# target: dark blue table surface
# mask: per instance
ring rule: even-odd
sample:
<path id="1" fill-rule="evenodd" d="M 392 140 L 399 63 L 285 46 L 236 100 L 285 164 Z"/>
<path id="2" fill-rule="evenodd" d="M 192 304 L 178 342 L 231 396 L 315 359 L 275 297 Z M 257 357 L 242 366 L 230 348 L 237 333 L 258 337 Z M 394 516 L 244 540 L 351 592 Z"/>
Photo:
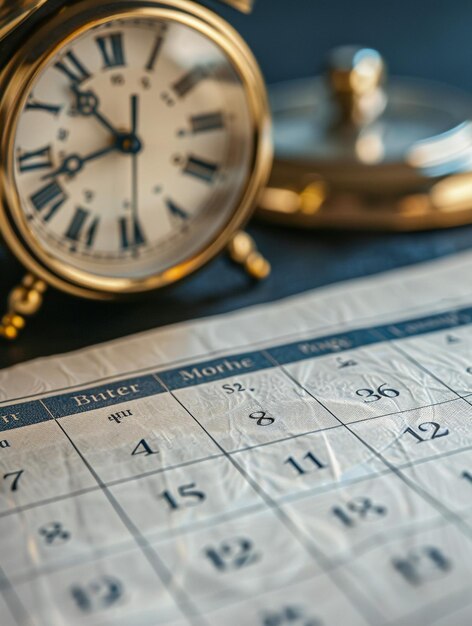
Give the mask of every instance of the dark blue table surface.
<path id="1" fill-rule="evenodd" d="M 188 281 L 165 292 L 132 302 L 107 304 L 78 300 L 57 292 L 49 292 L 43 311 L 33 320 L 20 340 L 11 344 L 0 343 L 0 368 L 38 356 L 63 352 L 170 323 L 219 313 L 258 303 L 271 301 L 316 287 L 448 255 L 472 247 L 472 226 L 447 231 L 401 234 L 383 234 L 307 232 L 253 223 L 251 230 L 263 251 L 273 264 L 273 274 L 266 282 L 255 285 L 223 256 Z M 325 53 L 335 45 L 353 43 L 377 47 L 387 59 L 392 73 L 439 80 L 472 91 L 472 42 L 470 38 L 472 19 L 472 1 L 458 0 L 453 2 L 417 0 L 390 2 L 378 0 L 258 0 L 252 17 L 241 16 L 230 10 L 222 11 L 247 39 L 257 56 L 268 81 L 273 82 L 309 75 L 320 70 Z M 0 249 L 0 301 L 4 303 L 9 289 L 22 277 L 22 270 L 4 249 Z M 471 281 L 466 275 L 457 279 Z"/>

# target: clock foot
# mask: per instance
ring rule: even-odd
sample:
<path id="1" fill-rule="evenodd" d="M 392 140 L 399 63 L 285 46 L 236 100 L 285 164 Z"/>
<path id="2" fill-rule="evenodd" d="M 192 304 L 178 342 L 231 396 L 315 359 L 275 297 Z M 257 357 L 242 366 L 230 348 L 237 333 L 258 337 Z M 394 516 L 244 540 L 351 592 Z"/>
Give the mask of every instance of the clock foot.
<path id="1" fill-rule="evenodd" d="M 258 250 L 254 239 L 244 231 L 240 231 L 234 237 L 228 247 L 228 252 L 231 259 L 236 263 L 244 267 L 245 271 L 253 278 L 257 280 L 262 280 L 268 277 L 271 271 L 271 264 L 262 255 Z"/>
<path id="2" fill-rule="evenodd" d="M 14 340 L 18 337 L 19 333 L 26 325 L 26 318 L 36 314 L 42 306 L 44 293 L 47 288 L 46 283 L 32 275 L 28 274 L 24 278 L 21 283 L 11 291 L 8 300 L 8 312 L 3 317 L 0 323 L 0 337 L 10 340 Z"/>

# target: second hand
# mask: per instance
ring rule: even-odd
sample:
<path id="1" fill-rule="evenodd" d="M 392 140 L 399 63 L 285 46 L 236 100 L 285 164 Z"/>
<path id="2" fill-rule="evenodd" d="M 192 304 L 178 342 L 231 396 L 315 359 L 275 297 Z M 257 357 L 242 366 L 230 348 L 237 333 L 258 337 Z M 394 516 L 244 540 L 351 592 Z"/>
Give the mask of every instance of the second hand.
<path id="1" fill-rule="evenodd" d="M 139 224 L 138 217 L 138 151 L 133 151 L 132 156 L 132 201 L 133 223 L 133 237 L 135 246 L 136 246 L 144 242 Z M 139 103 L 137 95 L 131 95 L 131 135 L 136 139 L 138 126 L 138 105 Z"/>

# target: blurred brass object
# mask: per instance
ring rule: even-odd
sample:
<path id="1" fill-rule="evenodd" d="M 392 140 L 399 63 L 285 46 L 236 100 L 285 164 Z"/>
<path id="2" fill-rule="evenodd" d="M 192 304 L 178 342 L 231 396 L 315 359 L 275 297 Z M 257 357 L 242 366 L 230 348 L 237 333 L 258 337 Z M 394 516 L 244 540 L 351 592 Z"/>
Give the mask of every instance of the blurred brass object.
<path id="1" fill-rule="evenodd" d="M 239 231 L 229 244 L 228 251 L 231 259 L 236 263 L 242 266 L 251 277 L 257 280 L 263 280 L 269 276 L 271 271 L 271 265 L 261 254 L 257 249 L 254 239 L 244 231 Z"/>
<path id="2" fill-rule="evenodd" d="M 450 227 L 472 222 L 472 122 L 468 120 L 472 112 L 472 97 L 443 85 L 408 79 L 393 79 L 387 84 L 385 63 L 379 53 L 370 49 L 347 47 L 335 50 L 331 55 L 325 77 L 274 86 L 271 93 L 274 122 L 276 158 L 270 182 L 261 199 L 259 215 L 265 219 L 287 225 L 308 228 L 328 228 L 410 230 Z"/>
<path id="3" fill-rule="evenodd" d="M 0 324 L 0 337 L 10 340 L 16 339 L 19 333 L 26 325 L 26 318 L 35 315 L 41 308 L 43 301 L 43 295 L 47 288 L 46 283 L 30 274 L 27 274 L 20 285 L 11 291 L 8 301 L 8 312 L 3 317 Z"/>

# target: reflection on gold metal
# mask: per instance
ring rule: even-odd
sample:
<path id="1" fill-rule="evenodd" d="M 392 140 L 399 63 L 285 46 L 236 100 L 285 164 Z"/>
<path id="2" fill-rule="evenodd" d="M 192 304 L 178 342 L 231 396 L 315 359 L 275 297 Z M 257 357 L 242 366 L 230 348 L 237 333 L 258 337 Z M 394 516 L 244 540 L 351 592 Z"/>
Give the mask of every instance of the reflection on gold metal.
<path id="1" fill-rule="evenodd" d="M 0 41 L 15 28 L 18 26 L 33 13 L 47 2 L 49 0 L 0 0 Z"/>
<path id="2" fill-rule="evenodd" d="M 465 122 L 449 132 L 444 133 L 435 138 L 417 143 L 411 148 L 406 156 L 406 160 L 412 167 L 421 168 L 433 168 L 437 166 L 441 166 L 446 160 L 451 159 L 457 160 L 462 158 L 469 159 L 470 155 L 472 143 L 472 122 Z"/>
<path id="3" fill-rule="evenodd" d="M 427 214 L 431 207 L 431 201 L 428 195 L 417 193 L 418 194 L 413 194 L 399 200 L 398 205 L 398 215 L 399 219 L 403 219 L 406 217 L 407 219 L 420 218 Z"/>
<path id="4" fill-rule="evenodd" d="M 70 5 L 66 11 L 58 11 L 23 43 L 9 62 L 0 79 L 0 128 L 0 231 L 11 250 L 30 273 L 47 284 L 77 296 L 103 300 L 150 291 L 173 283 L 196 271 L 224 249 L 252 215 L 258 198 L 269 177 L 272 161 L 271 122 L 266 91 L 261 73 L 251 52 L 239 35 L 222 19 L 205 7 L 186 0 L 164 0 L 157 6 L 150 6 L 146 3 L 99 0 L 85 0 Z M 13 175 L 14 151 L 14 136 L 16 123 L 36 77 L 60 48 L 69 44 L 77 34 L 113 20 L 118 17 L 174 20 L 200 32 L 211 39 L 223 50 L 234 66 L 246 91 L 252 114 L 253 164 L 237 209 L 212 242 L 206 247 L 174 267 L 145 279 L 123 279 L 107 278 L 81 271 L 56 260 L 43 249 L 31 232 L 22 210 Z M 255 251 L 245 261 L 246 269 L 258 278 L 268 273 L 268 268 Z M 243 10 L 249 10 L 252 2 L 235 0 L 231 3 Z M 4 0 L 0 7 L 4 8 L 8 5 Z M 100 4 L 102 11 L 96 11 Z"/>
<path id="5" fill-rule="evenodd" d="M 253 278 L 257 280 L 262 280 L 268 277 L 271 271 L 271 265 L 261 254 L 257 249 L 256 243 L 252 237 L 244 231 L 241 231 L 234 236 L 228 247 L 228 251 L 231 258 L 234 262 L 244 267 L 247 273 Z"/>
<path id="6" fill-rule="evenodd" d="M 294 214 L 301 210 L 301 202 L 299 194 L 295 191 L 287 189 L 281 188 L 267 187 L 263 193 L 259 203 L 259 211 L 271 211 L 285 215 Z"/>
<path id="7" fill-rule="evenodd" d="M 325 182 L 321 180 L 316 180 L 309 184 L 299 193 L 288 189 L 267 187 L 264 191 L 259 204 L 260 210 L 269 209 L 282 215 L 291 214 L 302 213 L 307 216 L 313 216 L 321 209 L 326 199 L 328 192 L 328 188 Z"/>
<path id="8" fill-rule="evenodd" d="M 368 129 L 368 131 L 360 134 L 355 144 L 356 154 L 359 160 L 367 164 L 374 164 L 383 161 L 385 154 L 385 149 L 382 135 L 378 129 Z"/>
<path id="9" fill-rule="evenodd" d="M 460 211 L 471 211 L 472 197 L 472 174 L 457 175 L 454 179 L 446 179 L 439 182 L 431 189 L 431 198 L 434 205 L 439 210 L 445 213 L 454 213 Z"/>
<path id="10" fill-rule="evenodd" d="M 26 325 L 26 318 L 35 315 L 41 308 L 43 301 L 43 297 L 47 287 L 45 282 L 36 278 L 32 274 L 27 274 L 20 285 L 11 291 L 8 301 L 8 312 L 3 317 L 0 324 L 0 337 L 10 340 L 16 339 L 19 333 Z"/>
<path id="11" fill-rule="evenodd" d="M 233 7 L 245 13 L 249 13 L 252 11 L 254 0 L 220 0 L 220 1 Z"/>
<path id="12" fill-rule="evenodd" d="M 304 228 L 319 228 L 365 230 L 387 230 L 404 231 L 453 227 L 467 223 L 472 223 L 472 174 L 464 174 L 439 181 L 424 193 L 390 194 L 364 194 L 335 190 L 331 193 L 327 192 L 326 197 L 316 211 L 309 213 L 306 202 L 311 186 L 301 187 L 299 192 L 281 187 L 268 187 L 264 192 L 260 202 L 259 215 L 269 221 Z M 318 179 L 315 185 L 321 185 Z"/>
<path id="13" fill-rule="evenodd" d="M 321 180 L 318 180 L 308 185 L 300 194 L 300 204 L 301 202 L 300 210 L 306 215 L 314 215 L 319 211 L 325 201 L 327 194 L 327 186 L 325 182 Z"/>
<path id="14" fill-rule="evenodd" d="M 367 48 L 361 48 L 346 46 L 335 49 L 328 59 L 328 78 L 333 96 L 340 110 L 342 121 L 359 125 L 363 125 L 378 117 L 385 108 L 387 100 L 383 87 L 386 71 L 385 65 L 381 56 L 377 51 Z"/>

